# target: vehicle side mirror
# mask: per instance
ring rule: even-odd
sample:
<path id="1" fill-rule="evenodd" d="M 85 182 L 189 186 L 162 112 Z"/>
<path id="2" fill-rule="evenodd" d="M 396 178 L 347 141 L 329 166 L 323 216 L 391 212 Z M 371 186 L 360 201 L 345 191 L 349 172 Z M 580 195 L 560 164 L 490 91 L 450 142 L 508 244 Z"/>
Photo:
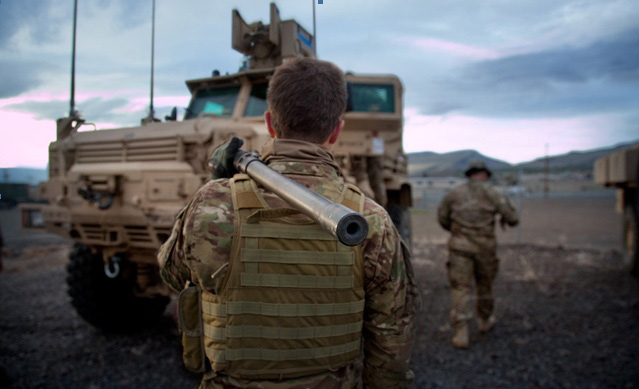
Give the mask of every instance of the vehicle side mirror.
<path id="1" fill-rule="evenodd" d="M 165 116 L 165 121 L 176 121 L 177 119 L 177 107 L 173 107 L 173 108 L 171 111 L 170 115 Z"/>

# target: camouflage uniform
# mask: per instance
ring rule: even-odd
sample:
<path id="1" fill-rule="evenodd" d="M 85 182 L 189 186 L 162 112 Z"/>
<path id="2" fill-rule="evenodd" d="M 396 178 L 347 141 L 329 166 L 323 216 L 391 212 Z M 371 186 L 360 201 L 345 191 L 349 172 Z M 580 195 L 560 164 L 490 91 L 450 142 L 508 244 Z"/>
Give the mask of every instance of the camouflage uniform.
<path id="1" fill-rule="evenodd" d="M 201 387 L 290 388 L 342 388 L 359 387 L 363 384 L 369 387 L 408 387 L 414 377 L 409 365 L 414 337 L 416 315 L 420 305 L 420 298 L 414 281 L 409 252 L 400 241 L 397 231 L 386 211 L 372 200 L 366 199 L 363 212 L 369 224 L 369 235 L 362 245 L 364 256 L 365 293 L 363 365 L 357 364 L 311 376 L 286 380 L 246 380 L 214 372 L 205 373 Z M 172 289 L 179 292 L 190 281 L 213 293 L 219 290 L 225 274 L 230 252 L 235 220 L 228 178 L 209 182 L 196 193 L 191 201 L 179 215 L 170 238 L 160 250 L 159 257 L 162 277 Z M 274 140 L 265 146 L 261 157 L 271 168 L 291 178 L 330 199 L 336 199 L 346 185 L 331 153 L 316 144 L 292 140 Z M 286 207 L 284 201 L 274 195 L 260 190 L 270 207 Z"/>
<path id="2" fill-rule="evenodd" d="M 472 317 L 472 290 L 474 278 L 477 289 L 477 310 L 480 318 L 486 320 L 492 315 L 494 307 L 492 292 L 492 284 L 498 272 L 498 259 L 496 255 L 495 215 L 501 215 L 500 223 L 514 226 L 519 222 L 516 211 L 508 199 L 488 184 L 477 180 L 469 180 L 469 182 L 455 188 L 445 196 L 438 210 L 438 221 L 443 228 L 450 231 L 448 272 L 452 293 L 451 321 L 456 328 L 467 323 Z"/>

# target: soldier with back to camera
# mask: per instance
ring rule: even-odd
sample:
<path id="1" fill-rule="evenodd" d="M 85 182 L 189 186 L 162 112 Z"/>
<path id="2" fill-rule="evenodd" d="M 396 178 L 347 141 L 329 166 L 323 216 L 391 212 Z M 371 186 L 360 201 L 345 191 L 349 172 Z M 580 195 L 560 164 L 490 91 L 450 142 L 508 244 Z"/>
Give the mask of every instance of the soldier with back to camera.
<path id="1" fill-rule="evenodd" d="M 344 123 L 342 119 L 346 103 L 346 91 L 343 73 L 332 63 L 310 59 L 295 59 L 280 66 L 271 79 L 267 95 L 268 111 L 264 115 L 272 140 L 263 147 L 261 158 L 268 166 L 330 199 L 353 209 L 364 215 L 369 225 L 369 234 L 361 245 L 348 248 L 319 230 L 318 225 L 292 211 L 284 201 L 260 187 L 246 175 L 235 173 L 231 161 L 241 143 L 233 141 L 217 149 L 211 161 L 215 179 L 203 186 L 179 215 L 172 234 L 159 253 L 161 275 L 171 288 L 180 292 L 179 320 L 187 324 L 202 320 L 204 335 L 183 331 L 184 362 L 190 369 L 204 372 L 202 387 L 305 388 L 408 387 L 414 377 L 409 365 L 420 298 L 413 277 L 409 254 L 385 210 L 343 179 L 329 149 L 336 142 Z"/>
<path id="2" fill-rule="evenodd" d="M 444 198 L 438 209 L 438 221 L 443 228 L 452 233 L 449 242 L 448 276 L 451 287 L 452 299 L 451 318 L 455 333 L 452 341 L 453 347 L 465 349 L 469 346 L 469 322 L 473 316 L 473 279 L 476 283 L 477 295 L 477 311 L 479 318 L 479 330 L 483 333 L 490 331 L 496 323 L 494 312 L 494 303 L 492 293 L 492 284 L 498 272 L 498 259 L 496 255 L 495 216 L 499 214 L 501 227 L 518 225 L 517 212 L 507 197 L 496 190 L 487 182 L 492 173 L 482 162 L 473 162 L 464 174 L 468 177 L 468 182 L 453 189 Z"/>

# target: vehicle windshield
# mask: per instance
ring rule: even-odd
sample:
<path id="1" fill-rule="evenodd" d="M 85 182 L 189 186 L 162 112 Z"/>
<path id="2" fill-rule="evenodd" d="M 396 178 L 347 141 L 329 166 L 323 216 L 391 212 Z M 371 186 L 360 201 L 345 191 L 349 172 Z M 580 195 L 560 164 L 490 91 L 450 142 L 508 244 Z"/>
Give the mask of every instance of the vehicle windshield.
<path id="1" fill-rule="evenodd" d="M 393 113 L 395 110 L 394 94 L 393 85 L 367 84 L 348 83 L 348 90 L 349 94 L 347 111 L 356 112 L 370 112 Z"/>
<path id="2" fill-rule="evenodd" d="M 203 89 L 198 90 L 192 99 L 186 113 L 185 119 L 189 119 L 194 118 L 200 115 L 211 115 L 226 118 L 231 117 L 237 100 L 240 88 L 239 86 L 230 87 Z"/>
<path id="3" fill-rule="evenodd" d="M 266 82 L 261 84 L 256 84 L 252 85 L 249 99 L 243 116 L 247 117 L 262 116 L 267 109 L 267 105 L 266 98 L 268 85 Z"/>

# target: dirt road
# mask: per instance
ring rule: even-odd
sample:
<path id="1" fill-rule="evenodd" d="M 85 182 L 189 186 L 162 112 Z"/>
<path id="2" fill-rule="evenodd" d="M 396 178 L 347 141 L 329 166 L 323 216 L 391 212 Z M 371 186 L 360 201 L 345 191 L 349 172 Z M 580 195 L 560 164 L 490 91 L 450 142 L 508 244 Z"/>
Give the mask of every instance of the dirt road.
<path id="1" fill-rule="evenodd" d="M 418 388 L 495 387 L 579 387 L 592 388 L 615 387 L 635 387 L 639 385 L 639 370 L 635 368 L 639 354 L 639 283 L 622 270 L 620 254 L 610 247 L 617 237 L 609 231 L 581 229 L 578 236 L 566 231 L 566 242 L 576 242 L 576 248 L 571 244 L 508 244 L 500 247 L 501 271 L 495 286 L 499 323 L 493 333 L 481 337 L 473 327 L 471 349 L 466 351 L 454 350 L 449 343 L 448 309 L 450 300 L 445 274 L 446 247 L 433 240 L 424 222 L 417 219 L 414 250 L 414 264 L 424 303 L 413 361 Z M 44 241 L 19 235 L 17 240 L 7 240 L 5 270 L 0 276 L 0 365 L 6 376 L 0 378 L 0 387 L 26 388 L 41 387 L 123 388 L 132 387 L 188 388 L 197 386 L 198 377 L 189 374 L 181 366 L 176 326 L 168 314 L 152 328 L 136 334 L 106 334 L 94 329 L 79 318 L 70 306 L 66 292 L 64 267 L 69 246 L 64 240 Z M 546 217 L 540 210 L 546 209 L 549 215 L 559 210 L 574 209 L 564 216 L 583 226 L 594 225 L 593 220 L 612 226 L 618 221 L 611 208 L 572 205 L 573 207 L 538 207 L 536 218 Z M 588 237 L 596 237 L 607 243 L 580 248 L 578 242 L 586 240 L 596 242 Z M 2 211 L 0 219 L 3 225 L 10 218 Z"/>

